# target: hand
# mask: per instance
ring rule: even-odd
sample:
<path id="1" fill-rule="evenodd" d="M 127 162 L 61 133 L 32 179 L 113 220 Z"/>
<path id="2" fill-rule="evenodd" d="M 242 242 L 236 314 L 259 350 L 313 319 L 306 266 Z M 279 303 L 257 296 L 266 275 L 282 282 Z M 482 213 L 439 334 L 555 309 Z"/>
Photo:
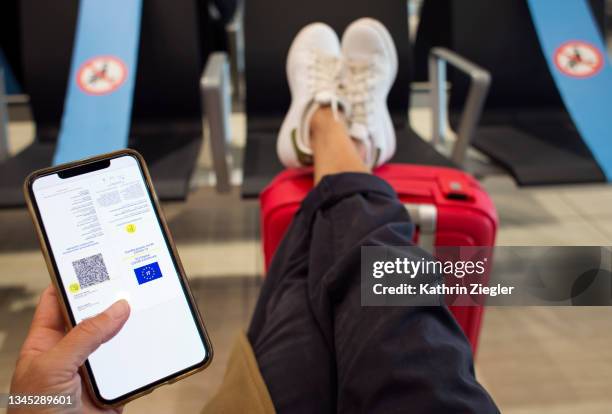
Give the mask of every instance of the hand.
<path id="1" fill-rule="evenodd" d="M 8 411 L 13 414 L 29 412 L 44 413 L 120 413 L 123 409 L 107 410 L 96 407 L 88 393 L 83 390 L 83 382 L 77 370 L 97 348 L 117 334 L 129 317 L 130 309 L 128 303 L 124 300 L 119 301 L 97 316 L 84 320 L 66 334 L 56 291 L 51 285 L 43 293 L 37 308 L 27 337 L 22 347 L 11 384 L 11 394 L 40 395 L 71 395 L 73 403 L 70 407 L 33 406 L 15 407 Z"/>

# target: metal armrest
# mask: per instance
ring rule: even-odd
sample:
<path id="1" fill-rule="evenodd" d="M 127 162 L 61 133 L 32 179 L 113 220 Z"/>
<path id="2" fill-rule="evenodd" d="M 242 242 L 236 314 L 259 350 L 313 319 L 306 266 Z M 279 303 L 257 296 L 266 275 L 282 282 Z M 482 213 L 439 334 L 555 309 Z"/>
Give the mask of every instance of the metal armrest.
<path id="1" fill-rule="evenodd" d="M 230 124 L 231 104 L 231 98 L 229 90 L 229 68 L 226 54 L 222 52 L 215 52 L 210 55 L 200 81 L 200 86 L 202 105 L 202 115 L 203 129 L 207 124 L 210 131 L 210 138 L 213 166 L 216 177 L 216 187 L 218 192 L 229 192 L 231 184 L 229 144 L 231 140 Z"/>
<path id="2" fill-rule="evenodd" d="M 450 64 L 470 77 L 471 82 L 466 102 L 461 117 L 456 140 L 451 157 L 452 161 L 459 165 L 463 164 L 467 150 L 481 116 L 484 103 L 488 93 L 491 81 L 491 76 L 489 72 L 456 53 L 445 48 L 436 47 L 431 50 L 429 56 L 429 79 L 432 84 L 431 93 L 433 116 L 433 143 L 438 145 L 443 135 L 447 120 L 446 107 L 446 63 Z"/>
<path id="3" fill-rule="evenodd" d="M 4 72 L 0 66 L 0 161 L 3 161 L 9 158 L 8 128 L 8 115 L 6 93 L 5 85 Z"/>
<path id="4" fill-rule="evenodd" d="M 228 38 L 228 47 L 229 51 L 231 75 L 233 91 L 233 95 L 240 99 L 242 98 L 242 90 L 240 76 L 244 69 L 244 34 L 243 27 L 244 1 L 239 0 L 236 10 L 232 19 L 225 27 Z"/>

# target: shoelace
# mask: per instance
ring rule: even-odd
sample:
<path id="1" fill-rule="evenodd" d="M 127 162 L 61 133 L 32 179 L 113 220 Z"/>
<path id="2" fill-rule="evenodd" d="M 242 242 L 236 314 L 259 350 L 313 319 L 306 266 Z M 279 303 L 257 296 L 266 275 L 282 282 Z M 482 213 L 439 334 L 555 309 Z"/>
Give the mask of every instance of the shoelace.
<path id="1" fill-rule="evenodd" d="M 370 126 L 370 120 L 374 113 L 374 109 L 372 91 L 376 84 L 376 65 L 374 61 L 362 60 L 347 60 L 345 63 L 345 74 L 342 86 L 343 92 L 351 106 L 352 112 L 352 122 L 366 126 Z"/>
<path id="2" fill-rule="evenodd" d="M 316 50 L 311 50 L 311 57 L 309 61 L 308 69 L 310 73 L 308 86 L 314 95 L 320 92 L 326 92 L 330 94 L 331 106 L 335 118 L 338 119 L 338 111 L 339 99 L 338 86 L 342 68 L 342 63 L 340 59 L 335 56 L 327 55 Z"/>

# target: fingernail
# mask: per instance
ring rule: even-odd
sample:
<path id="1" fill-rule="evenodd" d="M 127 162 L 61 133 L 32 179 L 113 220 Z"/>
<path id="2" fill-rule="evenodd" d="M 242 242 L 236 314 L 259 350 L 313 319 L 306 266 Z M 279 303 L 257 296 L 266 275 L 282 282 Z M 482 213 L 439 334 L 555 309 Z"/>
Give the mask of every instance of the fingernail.
<path id="1" fill-rule="evenodd" d="M 114 319 L 122 319 L 129 314 L 130 308 L 128 303 L 125 299 L 121 299 L 109 307 L 106 311 L 107 315 Z"/>

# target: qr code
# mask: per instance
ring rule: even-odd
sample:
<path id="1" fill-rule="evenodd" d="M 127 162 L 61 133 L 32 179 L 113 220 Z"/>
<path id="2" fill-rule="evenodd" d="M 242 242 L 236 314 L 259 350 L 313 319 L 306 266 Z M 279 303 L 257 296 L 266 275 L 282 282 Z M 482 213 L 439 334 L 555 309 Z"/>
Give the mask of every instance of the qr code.
<path id="1" fill-rule="evenodd" d="M 78 260 L 72 262 L 80 287 L 84 288 L 95 285 L 110 279 L 108 273 L 107 269 L 103 260 L 102 254 L 96 254 L 91 256 Z"/>

